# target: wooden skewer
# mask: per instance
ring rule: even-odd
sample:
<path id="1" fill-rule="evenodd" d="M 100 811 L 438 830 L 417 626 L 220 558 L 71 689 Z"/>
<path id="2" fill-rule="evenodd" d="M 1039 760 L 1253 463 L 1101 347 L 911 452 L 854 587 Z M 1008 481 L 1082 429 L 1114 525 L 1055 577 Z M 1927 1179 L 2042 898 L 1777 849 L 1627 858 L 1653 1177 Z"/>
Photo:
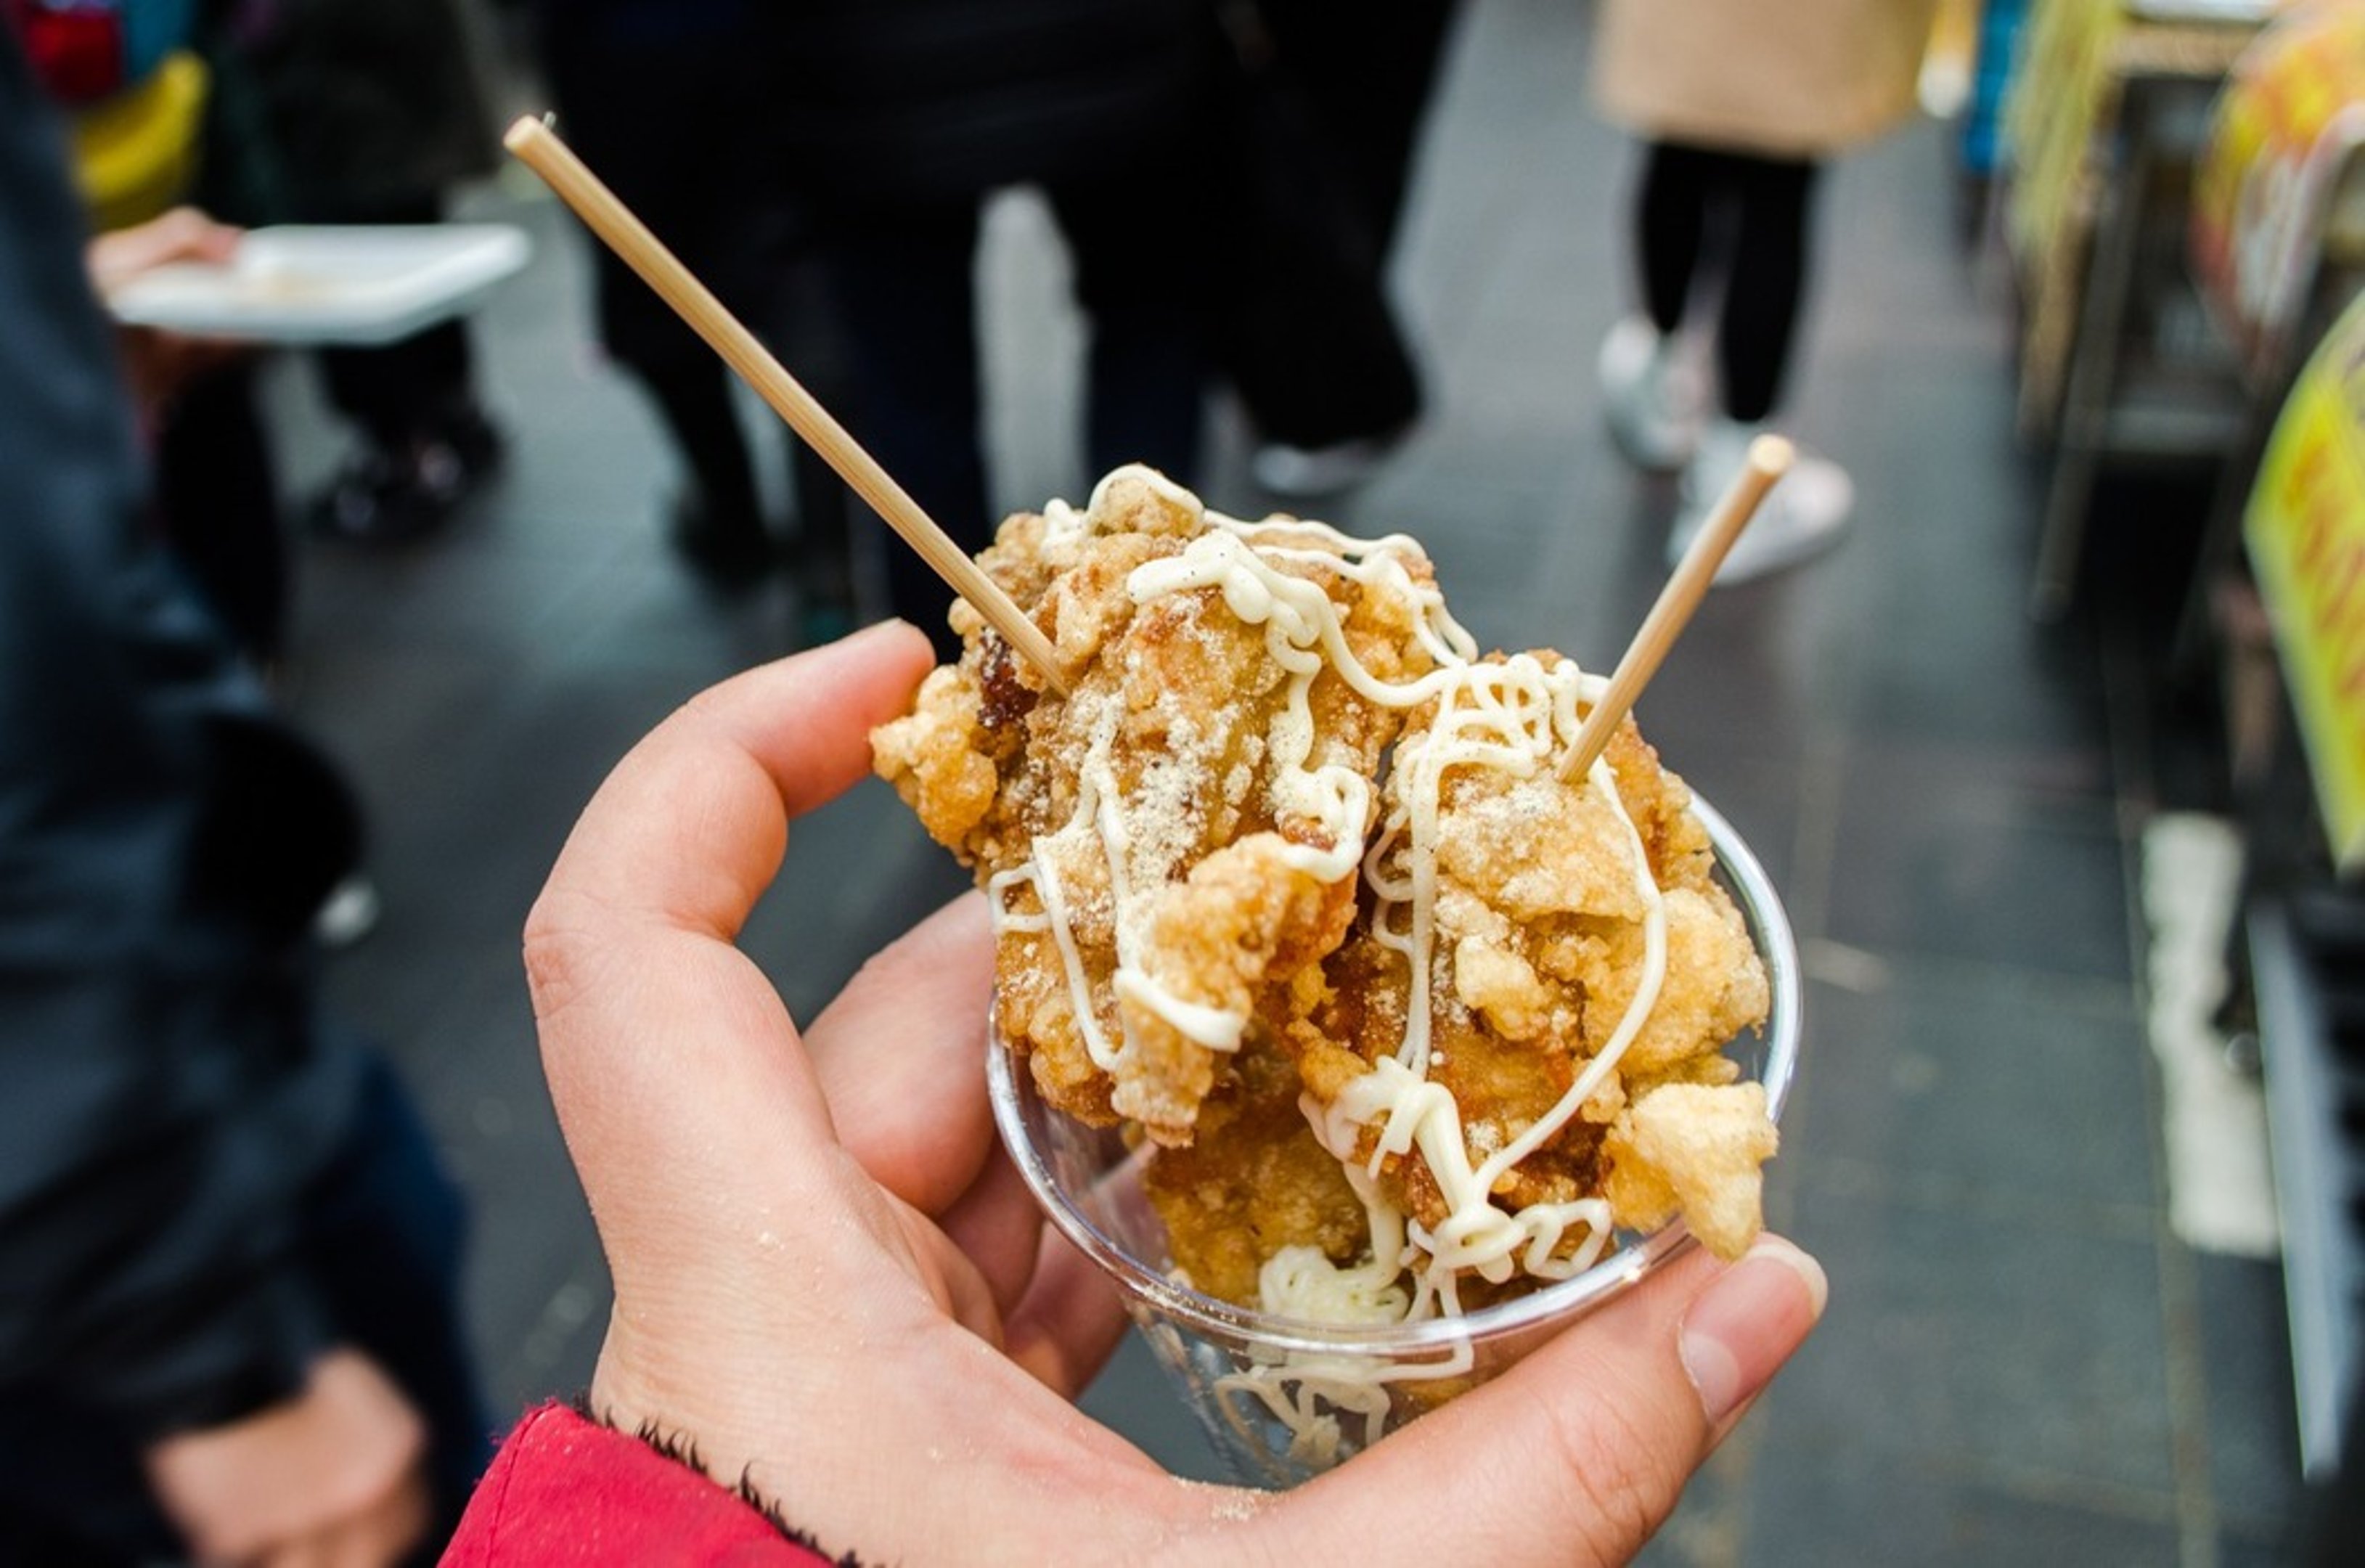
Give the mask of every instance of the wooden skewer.
<path id="1" fill-rule="evenodd" d="M 953 588 L 977 609 L 1004 641 L 1034 665 L 1055 692 L 1068 694 L 1053 645 L 1002 588 L 972 561 L 826 410 L 538 117 L 525 116 L 515 121 L 503 138 L 506 148 L 544 179 L 593 231 L 664 298 Z"/>
<path id="2" fill-rule="evenodd" d="M 1743 468 L 1694 539 L 1615 669 L 1604 696 L 1591 710 L 1558 770 L 1563 780 L 1575 781 L 1588 771 L 1704 597 L 1719 566 L 1769 489 L 1789 467 L 1795 453 L 1789 442 L 1771 435 L 1756 437 L 1750 447 Z"/>

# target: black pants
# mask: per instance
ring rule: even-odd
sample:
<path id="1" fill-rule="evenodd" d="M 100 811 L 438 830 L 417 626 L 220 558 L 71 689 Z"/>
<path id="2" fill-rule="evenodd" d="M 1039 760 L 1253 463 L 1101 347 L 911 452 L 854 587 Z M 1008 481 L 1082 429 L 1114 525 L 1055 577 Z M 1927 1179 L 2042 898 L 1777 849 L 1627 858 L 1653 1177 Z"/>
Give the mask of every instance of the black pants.
<path id="1" fill-rule="evenodd" d="M 1209 223 L 1248 263 L 1213 269 L 1215 354 L 1261 440 L 1306 449 L 1393 436 L 1416 420 L 1423 406 L 1422 373 L 1388 290 L 1388 264 L 1411 176 L 1420 131 L 1455 9 L 1455 0 L 1393 0 L 1377 7 L 1353 0 L 1256 0 L 1265 36 L 1250 45 L 1227 32 L 1199 127 L 1211 189 Z"/>
<path id="2" fill-rule="evenodd" d="M 183 390 L 162 412 L 156 425 L 155 473 L 161 527 L 167 543 L 241 651 L 258 664 L 273 663 L 284 653 L 290 579 L 270 435 L 258 401 L 255 362 L 242 361 L 215 369 Z"/>
<path id="3" fill-rule="evenodd" d="M 1712 261 L 1723 289 L 1716 338 L 1725 413 L 1741 422 L 1761 421 L 1777 408 L 1783 391 L 1806 282 L 1810 198 L 1819 166 L 1811 162 L 1771 159 L 1662 141 L 1650 146 L 1638 193 L 1636 228 L 1646 309 L 1661 332 L 1674 332 L 1683 322 L 1705 261 Z"/>
<path id="4" fill-rule="evenodd" d="M 438 1164 L 428 1133 L 388 1067 L 371 1059 L 345 1146 L 307 1194 L 305 1266 L 333 1309 L 344 1342 L 370 1356 L 411 1401 L 427 1427 L 435 1518 L 419 1562 L 432 1562 L 491 1454 L 493 1432 L 478 1395 L 458 1323 L 456 1299 L 464 1221 L 460 1193 Z M 182 1559 L 182 1545 L 149 1493 L 139 1459 L 104 1422 L 62 1397 L 14 1393 L 0 1400 L 0 1562 L 55 1568 L 115 1568 Z"/>
<path id="5" fill-rule="evenodd" d="M 1393 249 L 1424 122 L 1459 0 L 1392 0 L 1376 7 L 1362 0 L 1259 0 L 1283 67 L 1297 83 L 1339 158 L 1359 208 L 1384 259 Z"/>
<path id="6" fill-rule="evenodd" d="M 825 246 L 849 341 L 862 346 L 854 369 L 853 433 L 948 534 L 972 554 L 989 541 L 992 526 L 982 448 L 982 409 L 973 263 L 981 216 L 979 203 L 966 202 L 846 217 L 829 225 Z M 1090 323 L 1084 453 L 1093 478 L 1126 462 L 1145 462 L 1185 484 L 1194 482 L 1201 434 L 1205 375 L 1196 269 L 1205 264 L 1186 243 L 1142 243 L 1143 196 L 1138 187 L 1109 181 L 1047 192 L 1069 244 L 1078 300 Z M 928 631 L 944 655 L 958 649 L 944 624 L 951 593 L 913 552 L 894 542 L 888 572 L 893 612 Z"/>
<path id="7" fill-rule="evenodd" d="M 764 122 L 779 69 L 771 33 L 752 7 L 745 20 L 701 21 L 698 12 L 671 26 L 656 6 L 597 8 L 588 17 L 560 3 L 544 6 L 537 44 L 566 137 L 610 186 L 826 408 L 837 412 L 846 402 L 846 359 L 815 256 L 795 162 L 781 152 Z M 591 250 L 600 342 L 639 381 L 672 438 L 691 486 L 688 503 L 723 527 L 760 527 L 755 463 L 736 407 L 734 375 L 653 289 L 604 245 Z M 785 429 L 792 500 L 807 546 L 824 555 L 844 556 L 852 498 L 824 460 Z"/>
<path id="8" fill-rule="evenodd" d="M 473 348 L 465 319 L 453 319 L 391 343 L 361 348 L 326 348 L 317 357 L 328 401 L 382 451 L 398 454 L 413 439 L 435 433 L 451 416 L 475 406 L 475 367 Z M 444 219 L 443 196 L 431 194 L 303 215 L 307 220 L 349 224 L 435 224 Z"/>

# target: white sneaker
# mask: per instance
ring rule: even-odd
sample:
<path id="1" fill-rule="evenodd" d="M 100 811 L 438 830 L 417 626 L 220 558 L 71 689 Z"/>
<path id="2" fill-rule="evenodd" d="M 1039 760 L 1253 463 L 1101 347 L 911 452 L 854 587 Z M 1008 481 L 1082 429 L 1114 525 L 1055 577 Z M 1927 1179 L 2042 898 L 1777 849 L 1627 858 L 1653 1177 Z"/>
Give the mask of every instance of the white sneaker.
<path id="1" fill-rule="evenodd" d="M 1353 438 L 1323 447 L 1305 448 L 1272 442 L 1258 448 L 1250 458 L 1251 472 L 1261 487 L 1276 495 L 1295 499 L 1323 498 L 1344 492 L 1366 481 L 1403 443 L 1409 432 L 1408 428 L 1382 437 Z"/>
<path id="2" fill-rule="evenodd" d="M 314 937 L 324 948 L 340 949 L 357 944 L 375 928 L 381 916 L 382 902 L 373 880 L 364 873 L 358 871 L 348 874 L 330 892 L 313 916 Z"/>
<path id="3" fill-rule="evenodd" d="M 1855 498 L 1852 480 L 1836 463 L 1799 448 L 1788 470 L 1775 483 L 1721 564 L 1713 580 L 1721 588 L 1743 583 L 1802 563 L 1837 544 L 1844 536 L 1853 517 Z M 1670 566 L 1679 562 L 1713 507 L 1742 470 L 1750 446 L 1765 427 L 1721 419 L 1710 421 L 1682 479 L 1684 508 L 1667 545 Z"/>
<path id="4" fill-rule="evenodd" d="M 1597 372 L 1605 398 L 1605 415 L 1615 444 L 1630 462 L 1648 471 L 1674 471 L 1691 458 L 1700 438 L 1707 400 L 1707 380 L 1697 347 L 1677 335 L 1662 335 L 1646 317 L 1631 316 L 1620 319 L 1606 336 L 1597 356 Z"/>

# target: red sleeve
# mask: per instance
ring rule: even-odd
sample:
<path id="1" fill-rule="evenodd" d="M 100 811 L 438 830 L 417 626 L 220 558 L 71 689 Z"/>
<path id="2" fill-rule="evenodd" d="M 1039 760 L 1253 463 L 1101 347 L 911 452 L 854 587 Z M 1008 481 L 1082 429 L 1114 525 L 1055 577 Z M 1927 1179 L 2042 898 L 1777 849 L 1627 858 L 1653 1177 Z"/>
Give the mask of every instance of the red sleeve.
<path id="1" fill-rule="evenodd" d="M 691 1469 L 660 1454 L 638 1439 L 589 1421 L 555 1403 L 532 1410 L 508 1438 L 475 1494 L 442 1561 L 443 1568 L 502 1568 L 507 1565 L 637 1568 L 641 1565 L 727 1565 L 731 1568 L 830 1568 L 826 1559 L 785 1539 L 757 1509 Z"/>

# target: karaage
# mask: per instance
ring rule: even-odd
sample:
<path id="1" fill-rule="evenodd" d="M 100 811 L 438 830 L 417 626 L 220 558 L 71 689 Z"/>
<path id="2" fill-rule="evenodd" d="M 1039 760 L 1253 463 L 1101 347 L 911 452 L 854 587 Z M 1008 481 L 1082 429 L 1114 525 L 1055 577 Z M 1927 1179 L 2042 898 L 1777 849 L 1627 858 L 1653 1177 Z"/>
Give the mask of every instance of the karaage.
<path id="1" fill-rule="evenodd" d="M 1721 888 L 1687 791 L 1626 721 L 1588 776 L 1564 781 L 1555 767 L 1605 683 L 1553 653 L 1484 656 L 1447 610 L 1425 553 L 1405 535 L 1363 542 L 1299 519 L 1230 520 L 1146 468 L 1112 473 L 1082 511 L 1060 503 L 1008 520 L 980 562 L 1053 642 L 1068 696 L 1056 693 L 964 605 L 954 610 L 964 655 L 927 678 L 910 713 L 874 734 L 877 766 L 990 894 L 997 930 L 995 1027 L 1049 1103 L 1092 1125 L 1130 1124 L 1158 1147 L 1145 1176 L 1183 1277 L 1207 1294 L 1292 1316 L 1370 1322 L 1461 1311 L 1588 1267 L 1620 1227 L 1651 1228 L 1680 1215 L 1711 1250 L 1737 1257 L 1758 1229 L 1760 1167 L 1777 1145 L 1764 1094 L 1721 1050 L 1765 1018 L 1768 983 L 1740 913 Z"/>

